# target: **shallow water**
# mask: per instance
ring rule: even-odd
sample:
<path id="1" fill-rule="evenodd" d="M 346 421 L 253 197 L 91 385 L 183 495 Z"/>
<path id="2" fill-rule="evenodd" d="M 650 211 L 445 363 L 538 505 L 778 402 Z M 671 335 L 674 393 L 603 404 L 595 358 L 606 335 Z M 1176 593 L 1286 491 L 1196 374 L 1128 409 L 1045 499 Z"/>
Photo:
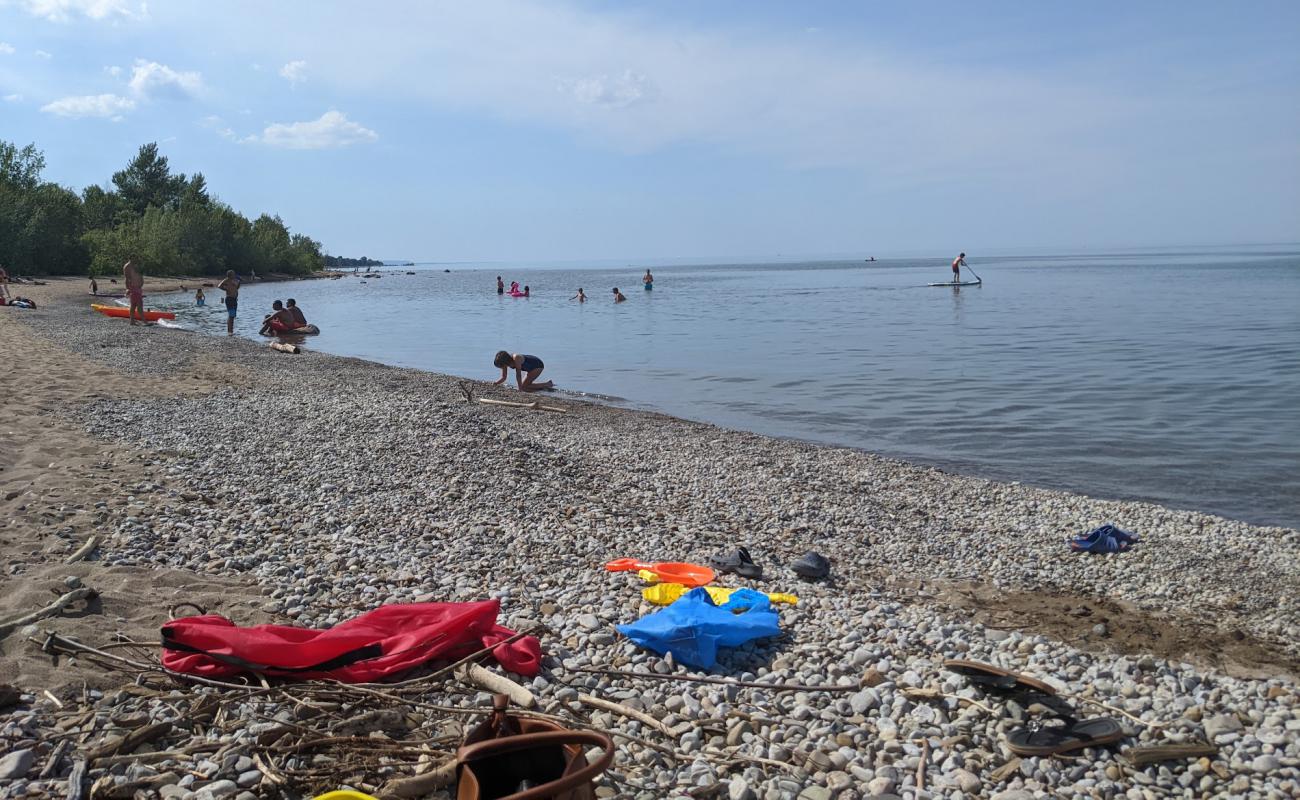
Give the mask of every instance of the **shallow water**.
<path id="1" fill-rule="evenodd" d="M 1300 527 L 1300 247 L 971 259 L 983 286 L 930 288 L 925 283 L 948 280 L 947 264 L 936 260 L 656 266 L 654 291 L 641 290 L 641 268 L 575 270 L 422 266 L 412 276 L 391 268 L 382 276 L 281 284 L 250 284 L 241 292 L 240 334 L 253 336 L 272 299 L 293 295 L 323 333 L 306 344 L 322 351 L 491 380 L 500 374 L 490 363 L 497 349 L 536 354 L 561 389 L 626 399 L 623 404 L 770 434 L 852 446 L 995 477 L 1113 497 L 1146 499 L 1256 522 Z M 173 297 L 153 299 L 182 313 L 178 323 L 223 332 L 225 314 L 213 289 L 207 309 Z M 494 289 L 495 274 L 532 286 L 531 299 L 499 298 Z M 614 306 L 610 289 L 618 285 L 629 301 Z M 587 289 L 587 304 L 569 300 L 579 285 Z"/>

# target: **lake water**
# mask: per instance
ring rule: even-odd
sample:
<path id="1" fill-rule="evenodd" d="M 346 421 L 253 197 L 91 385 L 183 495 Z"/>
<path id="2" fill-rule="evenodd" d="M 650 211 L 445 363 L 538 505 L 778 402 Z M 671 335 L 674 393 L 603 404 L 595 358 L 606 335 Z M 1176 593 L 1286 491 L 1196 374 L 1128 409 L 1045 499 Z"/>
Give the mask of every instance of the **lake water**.
<path id="1" fill-rule="evenodd" d="M 613 402 L 752 431 L 855 447 L 986 476 L 1121 498 L 1140 498 L 1256 522 L 1300 527 L 1300 246 L 1210 250 L 970 259 L 984 285 L 957 289 L 927 287 L 926 282 L 949 280 L 946 260 L 911 260 L 658 266 L 653 292 L 641 290 L 642 265 L 611 269 L 423 267 L 329 281 L 247 285 L 242 292 L 238 332 L 252 337 L 271 300 L 293 295 L 322 333 L 306 342 L 312 349 L 493 381 L 499 374 L 490 361 L 499 348 L 538 355 L 559 388 L 619 398 Z M 209 289 L 210 305 L 201 311 L 174 296 L 152 299 L 181 311 L 181 324 L 225 332 L 218 292 Z M 494 288 L 496 274 L 532 287 L 531 299 L 499 297 Z M 585 305 L 569 299 L 580 285 L 589 295 Z M 621 287 L 629 301 L 613 305 L 613 286 Z"/>

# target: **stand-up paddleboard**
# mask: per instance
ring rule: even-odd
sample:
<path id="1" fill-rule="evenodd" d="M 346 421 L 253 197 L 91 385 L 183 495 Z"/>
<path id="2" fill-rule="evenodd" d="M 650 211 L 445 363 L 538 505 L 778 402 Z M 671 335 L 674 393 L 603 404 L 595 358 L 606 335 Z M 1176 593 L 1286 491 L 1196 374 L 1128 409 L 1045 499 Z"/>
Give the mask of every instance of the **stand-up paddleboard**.
<path id="1" fill-rule="evenodd" d="M 929 283 L 928 286 L 935 287 L 964 286 L 980 285 L 983 281 L 970 281 L 966 282 L 939 282 Z"/>

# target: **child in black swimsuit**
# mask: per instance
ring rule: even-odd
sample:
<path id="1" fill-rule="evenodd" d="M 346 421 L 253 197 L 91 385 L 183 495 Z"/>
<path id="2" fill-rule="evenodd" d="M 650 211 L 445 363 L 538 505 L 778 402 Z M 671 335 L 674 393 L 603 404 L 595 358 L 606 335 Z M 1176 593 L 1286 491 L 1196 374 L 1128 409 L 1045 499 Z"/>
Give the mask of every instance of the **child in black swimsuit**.
<path id="1" fill-rule="evenodd" d="M 508 371 L 512 366 L 516 372 L 516 378 L 519 390 L 527 392 L 550 389 L 554 386 L 552 380 L 537 384 L 536 380 L 544 369 L 544 364 L 541 359 L 533 355 L 513 354 L 503 350 L 496 353 L 493 364 L 501 370 L 501 376 L 493 385 L 500 385 L 508 380 Z"/>

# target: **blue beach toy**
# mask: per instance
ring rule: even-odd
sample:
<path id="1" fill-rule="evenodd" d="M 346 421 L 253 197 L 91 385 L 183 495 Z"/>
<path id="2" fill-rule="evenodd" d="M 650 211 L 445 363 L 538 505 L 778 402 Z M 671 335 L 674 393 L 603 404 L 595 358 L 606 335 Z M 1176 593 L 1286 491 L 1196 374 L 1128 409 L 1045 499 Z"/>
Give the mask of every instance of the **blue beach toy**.
<path id="1" fill-rule="evenodd" d="M 695 588 L 664 609 L 652 613 L 631 624 L 617 626 L 618 630 L 638 645 L 662 654 L 672 652 L 675 661 L 705 670 L 716 665 L 718 647 L 736 647 L 756 639 L 777 636 L 780 632 L 777 613 L 773 611 L 766 595 L 751 589 L 740 589 L 732 593 L 725 605 L 717 606 L 704 588 Z"/>

